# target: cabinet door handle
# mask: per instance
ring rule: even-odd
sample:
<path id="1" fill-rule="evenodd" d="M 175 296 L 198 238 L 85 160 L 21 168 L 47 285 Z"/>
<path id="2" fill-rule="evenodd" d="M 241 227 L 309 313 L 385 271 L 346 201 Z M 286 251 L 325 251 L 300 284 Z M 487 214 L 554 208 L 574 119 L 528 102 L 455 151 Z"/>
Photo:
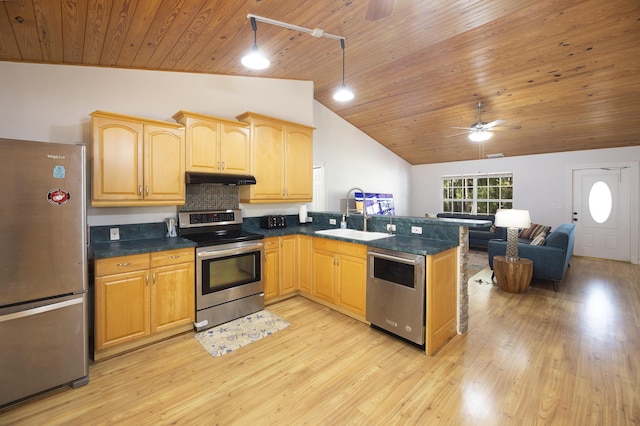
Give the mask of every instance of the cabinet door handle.
<path id="1" fill-rule="evenodd" d="M 152 284 L 155 285 L 156 281 L 156 274 L 154 271 L 152 278 Z"/>
<path id="2" fill-rule="evenodd" d="M 147 185 L 145 189 L 146 194 L 148 197 L 149 193 L 149 186 Z"/>
<path id="3" fill-rule="evenodd" d="M 148 287 L 149 281 L 149 276 L 147 273 L 145 276 L 145 285 L 147 285 Z"/>
<path id="4" fill-rule="evenodd" d="M 221 170 L 224 170 L 225 168 L 225 162 L 223 161 L 222 163 Z"/>
<path id="5" fill-rule="evenodd" d="M 177 259 L 181 256 L 177 255 L 172 255 L 167 258 L 171 259 Z"/>
<path id="6" fill-rule="evenodd" d="M 115 266 L 122 267 L 123 267 L 131 265 L 131 262 L 122 262 L 124 263 L 119 263 Z"/>
<path id="7" fill-rule="evenodd" d="M 142 194 L 142 185 L 139 185 L 138 188 L 138 195 L 141 196 Z"/>
<path id="8" fill-rule="evenodd" d="M 217 163 L 217 169 L 220 170 L 221 170 L 221 163 L 219 160 Z"/>

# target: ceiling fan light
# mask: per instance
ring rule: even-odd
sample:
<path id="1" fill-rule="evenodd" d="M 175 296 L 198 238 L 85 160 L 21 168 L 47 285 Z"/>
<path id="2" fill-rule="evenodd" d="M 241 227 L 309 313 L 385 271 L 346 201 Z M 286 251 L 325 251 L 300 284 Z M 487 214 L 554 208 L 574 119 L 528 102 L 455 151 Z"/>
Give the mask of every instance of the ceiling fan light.
<path id="1" fill-rule="evenodd" d="M 354 93 L 350 90 L 343 84 L 340 88 L 340 89 L 335 92 L 333 96 L 334 100 L 341 102 L 345 102 L 354 99 Z"/>
<path id="2" fill-rule="evenodd" d="M 258 70 L 266 69 L 270 65 L 270 61 L 263 55 L 259 51 L 255 44 L 251 51 L 241 59 L 241 63 L 249 69 Z"/>
<path id="3" fill-rule="evenodd" d="M 469 134 L 469 139 L 474 142 L 483 142 L 491 138 L 492 135 L 491 132 L 483 131 L 474 131 Z"/>

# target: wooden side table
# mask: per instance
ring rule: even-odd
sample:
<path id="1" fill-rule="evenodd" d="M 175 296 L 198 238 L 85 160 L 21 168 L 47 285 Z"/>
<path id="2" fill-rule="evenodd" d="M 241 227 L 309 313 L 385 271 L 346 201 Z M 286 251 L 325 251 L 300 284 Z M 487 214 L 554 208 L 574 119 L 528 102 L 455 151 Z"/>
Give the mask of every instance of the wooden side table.
<path id="1" fill-rule="evenodd" d="M 531 281 L 533 272 L 533 264 L 532 260 L 524 258 L 519 258 L 516 262 L 507 261 L 505 256 L 494 256 L 493 265 L 495 276 L 500 289 L 507 292 L 520 294 L 527 290 Z"/>

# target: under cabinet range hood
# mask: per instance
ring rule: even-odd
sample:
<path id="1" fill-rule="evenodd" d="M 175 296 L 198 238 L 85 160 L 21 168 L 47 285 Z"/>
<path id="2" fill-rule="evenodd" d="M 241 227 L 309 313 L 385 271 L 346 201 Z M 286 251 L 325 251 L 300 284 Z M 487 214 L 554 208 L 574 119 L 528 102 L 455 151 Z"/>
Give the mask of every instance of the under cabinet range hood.
<path id="1" fill-rule="evenodd" d="M 199 184 L 208 183 L 230 185 L 251 185 L 256 184 L 256 180 L 254 176 L 248 175 L 229 174 L 217 173 L 187 172 L 186 173 L 186 184 Z"/>

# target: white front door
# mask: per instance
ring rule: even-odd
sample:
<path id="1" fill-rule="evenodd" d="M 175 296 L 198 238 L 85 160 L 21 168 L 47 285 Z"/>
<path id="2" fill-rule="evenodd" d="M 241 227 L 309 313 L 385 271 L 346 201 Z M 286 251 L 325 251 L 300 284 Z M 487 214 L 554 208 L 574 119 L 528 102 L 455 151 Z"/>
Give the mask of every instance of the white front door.
<path id="1" fill-rule="evenodd" d="M 574 255 L 625 261 L 630 261 L 631 206 L 630 201 L 631 192 L 630 188 L 631 168 L 624 166 L 618 167 L 601 167 L 573 169 L 573 221 L 576 226 L 574 249 Z"/>

